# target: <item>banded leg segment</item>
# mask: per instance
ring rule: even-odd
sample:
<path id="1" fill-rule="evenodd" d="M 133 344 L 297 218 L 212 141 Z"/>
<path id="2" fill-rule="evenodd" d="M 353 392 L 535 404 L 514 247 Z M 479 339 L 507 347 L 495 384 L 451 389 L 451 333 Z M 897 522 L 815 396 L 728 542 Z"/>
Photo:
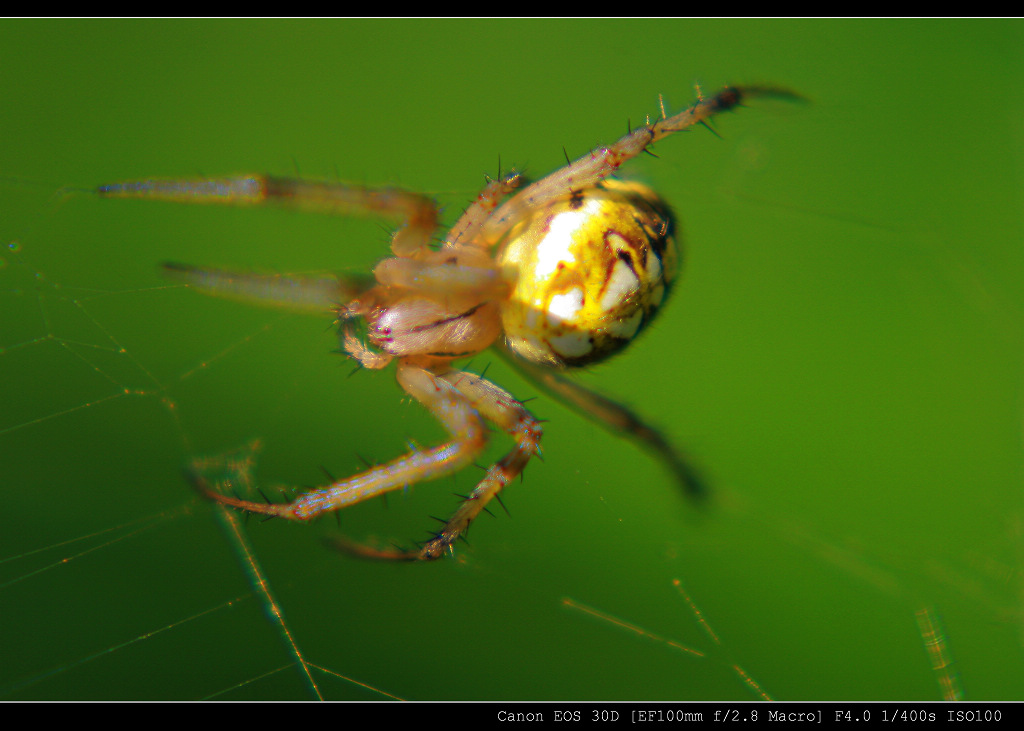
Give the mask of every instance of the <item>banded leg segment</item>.
<path id="1" fill-rule="evenodd" d="M 484 479 L 480 481 L 436 535 L 417 550 L 377 549 L 343 539 L 336 540 L 335 545 L 342 550 L 367 558 L 411 561 L 439 559 L 452 550 L 453 545 L 466 531 L 470 524 L 503 489 L 522 472 L 531 457 L 542 453 L 539 444 L 542 434 L 540 423 L 525 407 L 507 392 L 479 376 L 458 370 L 451 370 L 437 377 L 457 389 L 481 415 L 511 435 L 515 441 L 513 449 L 488 469 Z"/>
<path id="2" fill-rule="evenodd" d="M 252 501 L 219 492 L 210 485 L 200 470 L 194 469 L 190 476 L 197 489 L 207 497 L 220 503 L 251 512 L 293 520 L 305 520 L 358 503 L 391 490 L 438 478 L 464 468 L 483 450 L 487 441 L 486 429 L 476 411 L 466 397 L 446 380 L 418 367 L 399 364 L 397 378 L 402 388 L 431 412 L 444 426 L 451 436 L 451 440 L 431 449 L 411 452 L 402 457 L 302 495 L 291 502 L 278 504 Z"/>
<path id="3" fill-rule="evenodd" d="M 501 206 L 492 218 L 486 222 L 480 237 L 481 245 L 491 245 L 497 243 L 505 232 L 528 211 L 577 191 L 593 186 L 610 175 L 614 174 L 623 163 L 639 155 L 655 142 L 669 135 L 699 124 L 706 124 L 707 120 L 717 114 L 738 107 L 746 97 L 770 97 L 799 102 L 803 98 L 787 89 L 763 86 L 725 87 L 713 97 L 700 97 L 690 107 L 670 117 L 663 114 L 661 119 L 637 128 L 610 146 L 597 148 L 568 165 L 526 187 Z"/>
<path id="4" fill-rule="evenodd" d="M 259 175 L 247 175 L 237 177 L 213 179 L 146 179 L 99 186 L 95 192 L 103 198 L 140 198 L 192 204 L 214 204 L 234 206 L 255 206 L 273 204 L 309 211 L 337 215 L 376 215 L 406 224 L 393 235 L 392 250 L 397 256 L 420 256 L 430 253 L 429 243 L 439 221 L 438 205 L 429 197 L 395 188 L 374 188 L 341 183 Z"/>

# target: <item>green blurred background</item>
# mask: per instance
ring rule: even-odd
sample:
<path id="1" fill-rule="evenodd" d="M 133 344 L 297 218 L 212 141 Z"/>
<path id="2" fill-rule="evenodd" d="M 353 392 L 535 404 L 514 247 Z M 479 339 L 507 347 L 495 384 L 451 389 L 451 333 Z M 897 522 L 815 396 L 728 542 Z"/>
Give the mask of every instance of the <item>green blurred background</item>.
<path id="1" fill-rule="evenodd" d="M 759 100 L 714 122 L 721 139 L 701 129 L 667 140 L 629 168 L 676 206 L 688 240 L 685 279 L 655 328 L 627 353 L 581 378 L 633 405 L 684 445 L 708 477 L 715 499 L 703 511 L 689 504 L 657 463 L 543 396 L 529 405 L 546 423 L 545 456 L 504 497 L 512 516 L 482 517 L 458 559 L 429 565 L 383 565 L 352 560 L 325 549 L 319 538 L 338 530 L 331 518 L 311 527 L 250 520 L 247 530 L 298 644 L 325 698 L 384 699 L 358 682 L 406 699 L 755 699 L 733 664 L 776 699 L 940 699 L 944 682 L 974 699 L 1024 699 L 1022 460 L 1022 141 L 1024 137 L 1024 32 L 1014 21 L 1 21 L 0 26 L 0 363 L 0 696 L 7 698 L 309 698 L 310 691 L 261 607 L 212 508 L 194 497 L 179 472 L 186 459 L 263 439 L 258 481 L 317 484 L 322 465 L 338 476 L 443 435 L 429 416 L 403 398 L 390 372 L 349 375 L 328 322 L 200 296 L 159 277 L 161 260 L 279 271 L 370 269 L 388 250 L 386 225 L 277 211 L 209 209 L 54 193 L 140 177 L 266 172 L 396 184 L 437 196 L 452 221 L 499 163 L 542 174 L 622 133 L 657 108 L 659 93 L 674 110 L 726 83 L 778 82 L 808 95 L 808 107 Z M 349 535 L 417 539 L 472 486 L 472 472 L 345 511 L 342 524 Z M 536 391 L 496 358 L 473 364 L 523 399 Z M 678 579 L 722 642 L 706 635 L 674 581 Z M 953 665 L 935 672 L 926 641 L 937 639 Z M 935 638 L 920 631 L 921 614 L 941 622 Z M 674 649 L 667 640 L 703 651 L 703 659 Z"/>

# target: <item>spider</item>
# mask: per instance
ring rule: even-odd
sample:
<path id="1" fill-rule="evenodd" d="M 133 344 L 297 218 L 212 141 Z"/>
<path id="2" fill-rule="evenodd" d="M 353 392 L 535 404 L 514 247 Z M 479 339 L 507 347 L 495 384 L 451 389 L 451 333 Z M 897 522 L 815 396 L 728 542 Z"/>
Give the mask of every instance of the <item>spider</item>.
<path id="1" fill-rule="evenodd" d="M 710 98 L 701 95 L 684 111 L 639 126 L 611 146 L 598 148 L 527 186 L 518 171 L 490 180 L 438 245 L 431 245 L 440 219 L 438 205 L 426 196 L 403 190 L 259 175 L 197 180 L 152 179 L 99 186 L 98 196 L 248 206 L 275 204 L 323 213 L 375 215 L 402 222 L 391 241 L 392 256 L 381 261 L 370 276 L 343 275 L 336 278 L 287 277 L 164 264 L 167 273 L 206 293 L 274 303 L 295 309 L 335 314 L 343 351 L 365 369 L 378 370 L 397 360 L 396 377 L 401 388 L 433 414 L 450 435 L 448 441 L 428 449 L 419 449 L 280 503 L 252 501 L 214 488 L 197 467 L 189 475 L 196 488 L 209 499 L 247 512 L 304 521 L 413 484 L 449 475 L 473 463 L 487 443 L 486 420 L 511 435 L 515 446 L 493 465 L 438 532 L 414 549 L 372 547 L 341 539 L 339 546 L 364 557 L 403 560 L 432 560 L 454 552 L 454 545 L 481 511 L 541 452 L 542 424 L 501 386 L 452 365 L 494 345 L 534 382 L 609 429 L 636 440 L 663 460 L 692 495 L 702 493 L 700 478 L 665 438 L 630 410 L 563 377 L 565 371 L 601 361 L 623 349 L 652 321 L 673 283 L 679 260 L 674 220 L 667 204 L 645 185 L 611 177 L 624 162 L 646 151 L 655 142 L 738 106 L 745 97 L 799 98 L 783 88 L 727 86 Z"/>

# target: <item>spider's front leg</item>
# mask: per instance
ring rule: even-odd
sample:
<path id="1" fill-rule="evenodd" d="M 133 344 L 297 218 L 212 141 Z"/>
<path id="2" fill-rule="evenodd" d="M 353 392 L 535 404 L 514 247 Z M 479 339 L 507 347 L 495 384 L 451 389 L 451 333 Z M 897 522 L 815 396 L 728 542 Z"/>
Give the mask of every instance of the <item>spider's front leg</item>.
<path id="1" fill-rule="evenodd" d="M 340 538 L 333 541 L 334 545 L 344 551 L 367 558 L 412 561 L 437 559 L 452 551 L 454 543 L 465 534 L 470 524 L 503 489 L 523 471 L 530 458 L 541 453 L 540 442 L 542 431 L 540 423 L 523 405 L 504 390 L 479 376 L 454 369 L 437 376 L 460 392 L 478 413 L 511 435 L 515 441 L 513 449 L 487 470 L 486 474 L 435 536 L 416 550 L 404 550 L 396 548 L 379 549 Z"/>
<path id="2" fill-rule="evenodd" d="M 200 466 L 193 468 L 189 476 L 196 488 L 207 497 L 220 503 L 251 512 L 293 520 L 309 520 L 327 512 L 347 507 L 388 491 L 444 476 L 468 466 L 485 447 L 487 440 L 486 430 L 471 400 L 445 377 L 439 377 L 421 367 L 400 363 L 396 378 L 404 390 L 430 411 L 442 424 L 452 437 L 449 441 L 430 449 L 411 452 L 402 457 L 304 494 L 289 503 L 257 502 L 221 492 L 212 486 Z"/>
<path id="3" fill-rule="evenodd" d="M 707 125 L 708 120 L 720 113 L 740 106 L 745 98 L 769 97 L 790 101 L 802 101 L 803 97 L 783 87 L 755 86 L 727 86 L 711 97 L 700 96 L 691 106 L 669 118 L 662 110 L 662 118 L 639 127 L 609 146 L 597 148 L 571 163 L 524 188 L 506 202 L 486 221 L 478 238 L 482 245 L 496 244 L 510 227 L 527 212 L 577 191 L 592 187 L 617 171 L 623 163 L 638 156 L 660 139 L 698 124 Z"/>
<path id="4" fill-rule="evenodd" d="M 280 308 L 303 314 L 324 315 L 338 311 L 339 304 L 353 301 L 371 289 L 376 283 L 372 277 L 352 273 L 330 276 L 315 276 L 299 274 L 267 274 L 244 271 L 233 271 L 168 262 L 162 265 L 165 275 L 205 294 L 253 304 Z"/>
<path id="5" fill-rule="evenodd" d="M 489 180 L 477 197 L 467 208 L 445 237 L 443 246 L 447 249 L 462 246 L 489 246 L 484 242 L 478 241 L 476 237 L 486 224 L 489 217 L 507 195 L 519 187 L 522 181 L 521 173 L 514 171 L 495 180 Z"/>
<path id="6" fill-rule="evenodd" d="M 327 181 L 321 181 L 263 175 L 246 175 L 235 177 L 212 179 L 146 179 L 98 186 L 95 193 L 104 198 L 136 198 L 193 204 L 214 204 L 245 207 L 250 206 L 273 205 L 333 215 L 375 215 L 401 222 L 405 225 L 396 231 L 392 240 L 392 250 L 399 257 L 415 257 L 429 254 L 431 238 L 438 224 L 439 212 L 436 202 L 426 196 L 395 188 L 374 188 Z"/>
<path id="7" fill-rule="evenodd" d="M 396 188 L 375 188 L 328 181 L 320 181 L 262 175 L 245 175 L 234 177 L 207 179 L 146 179 L 99 186 L 94 192 L 105 198 L 133 198 L 191 204 L 224 205 L 238 207 L 274 206 L 337 215 L 374 215 L 404 223 L 394 234 L 391 248 L 397 259 L 414 266 L 417 260 L 431 256 L 430 242 L 439 218 L 438 204 L 429 197 Z M 259 304 L 282 307 L 298 312 L 325 314 L 360 297 L 381 279 L 351 274 L 325 277 L 237 272 L 170 263 L 163 265 L 165 274 L 207 294 Z"/>

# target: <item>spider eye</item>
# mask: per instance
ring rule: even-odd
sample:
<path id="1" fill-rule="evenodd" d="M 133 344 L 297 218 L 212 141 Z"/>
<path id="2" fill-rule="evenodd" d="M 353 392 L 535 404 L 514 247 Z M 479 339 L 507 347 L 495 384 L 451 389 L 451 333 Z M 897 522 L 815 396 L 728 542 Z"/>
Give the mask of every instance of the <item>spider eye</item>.
<path id="1" fill-rule="evenodd" d="M 499 263 L 514 289 L 501 311 L 508 347 L 520 356 L 535 363 L 559 367 L 581 366 L 603 360 L 626 346 L 648 324 L 662 303 L 679 265 L 673 218 L 667 206 L 650 188 L 634 182 L 607 179 L 600 184 L 547 204 L 512 228 L 499 255 Z"/>

